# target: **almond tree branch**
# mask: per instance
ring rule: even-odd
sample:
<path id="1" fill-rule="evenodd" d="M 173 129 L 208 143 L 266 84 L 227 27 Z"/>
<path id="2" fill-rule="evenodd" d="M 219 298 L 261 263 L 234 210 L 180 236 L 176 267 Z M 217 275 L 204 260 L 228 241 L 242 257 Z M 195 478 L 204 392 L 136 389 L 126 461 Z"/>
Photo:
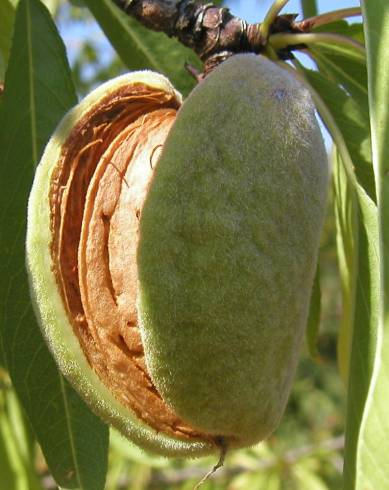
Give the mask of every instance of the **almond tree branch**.
<path id="1" fill-rule="evenodd" d="M 116 5 L 129 15 L 135 18 L 149 29 L 166 33 L 170 37 L 175 37 L 184 45 L 194 50 L 205 64 L 205 73 L 221 61 L 234 53 L 245 52 L 259 53 L 263 51 L 266 40 L 262 39 L 258 23 L 250 24 L 236 16 L 232 15 L 229 9 L 211 4 L 204 4 L 196 0 L 113 0 Z M 281 33 L 302 33 L 301 29 L 295 22 L 296 15 L 292 14 L 288 15 L 278 15 L 274 20 L 269 29 L 270 34 Z M 291 53 L 293 46 L 276 52 L 280 59 L 288 59 L 293 57 Z"/>

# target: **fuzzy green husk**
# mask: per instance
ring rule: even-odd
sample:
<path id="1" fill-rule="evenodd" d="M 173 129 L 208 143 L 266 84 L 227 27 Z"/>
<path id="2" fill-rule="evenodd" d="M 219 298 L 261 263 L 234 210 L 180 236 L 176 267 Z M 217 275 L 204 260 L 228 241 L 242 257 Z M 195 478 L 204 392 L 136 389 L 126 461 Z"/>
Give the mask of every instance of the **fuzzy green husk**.
<path id="1" fill-rule="evenodd" d="M 107 422 L 112 424 L 126 436 L 143 448 L 168 456 L 198 456 L 215 451 L 215 447 L 208 442 L 200 441 L 185 441 L 168 436 L 155 430 L 144 423 L 132 412 L 118 402 L 90 367 L 69 322 L 52 269 L 53 265 L 50 250 L 51 239 L 50 220 L 49 192 L 51 177 L 61 154 L 62 148 L 75 124 L 87 114 L 92 112 L 102 98 L 123 86 L 134 83 L 142 83 L 172 93 L 180 101 L 180 96 L 166 79 L 160 75 L 147 71 L 133 73 L 119 77 L 104 84 L 95 90 L 65 116 L 49 141 L 37 170 L 29 200 L 28 213 L 28 226 L 26 244 L 27 269 L 29 273 L 32 299 L 43 334 L 62 372 L 87 402 L 96 414 L 100 416 Z"/>
<path id="2" fill-rule="evenodd" d="M 260 56 L 236 55 L 217 68 L 191 94 L 181 109 L 167 140 L 143 209 L 138 254 L 141 329 L 147 364 L 154 383 L 162 396 L 181 418 L 199 430 L 224 437 L 231 447 L 247 446 L 265 438 L 275 429 L 284 410 L 295 371 L 305 326 L 325 207 L 328 178 L 327 156 L 310 97 L 305 88 L 290 75 L 273 63 Z"/>
<path id="3" fill-rule="evenodd" d="M 229 446 L 237 447 L 250 445 L 267 436 L 277 425 L 285 406 L 296 365 L 306 318 L 324 211 L 328 174 L 326 154 L 310 98 L 305 89 L 286 72 L 262 57 L 238 55 L 222 64 L 197 87 L 186 101 L 170 133 L 155 174 L 141 219 L 141 236 L 138 254 L 141 332 L 148 366 L 155 385 L 166 401 L 183 420 L 204 432 L 224 437 Z M 165 455 L 198 456 L 215 451 L 215 445 L 200 440 L 184 441 L 158 432 L 138 419 L 136 415 L 118 402 L 90 367 L 68 320 L 52 269 L 50 219 L 48 194 L 51 176 L 64 144 L 76 122 L 91 110 L 100 99 L 122 84 L 141 82 L 169 91 L 174 90 L 165 78 L 149 72 L 138 72 L 116 79 L 98 88 L 65 117 L 49 142 L 37 171 L 29 203 L 27 245 L 27 264 L 30 275 L 32 296 L 44 335 L 61 369 L 95 412 L 140 446 Z"/>

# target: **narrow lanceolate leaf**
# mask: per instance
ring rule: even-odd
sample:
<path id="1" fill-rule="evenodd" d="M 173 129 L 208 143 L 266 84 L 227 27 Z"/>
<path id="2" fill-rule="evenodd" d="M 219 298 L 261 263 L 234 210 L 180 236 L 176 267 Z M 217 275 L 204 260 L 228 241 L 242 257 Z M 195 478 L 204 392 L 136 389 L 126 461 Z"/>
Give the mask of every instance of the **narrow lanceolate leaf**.
<path id="1" fill-rule="evenodd" d="M 35 166 L 38 161 L 46 143 L 61 117 L 76 101 L 62 42 L 47 10 L 38 0 L 21 0 L 16 13 L 14 42 L 11 51 L 0 115 L 0 222 L 1 232 L 0 253 L 1 257 L 0 306 L 0 337 L 5 355 L 5 359 L 12 381 L 40 443 L 51 471 L 61 487 L 96 490 L 103 489 L 107 462 L 108 433 L 106 428 L 90 411 L 60 374 L 42 338 L 32 310 L 24 261 L 24 248 L 27 201 Z"/>
<path id="2" fill-rule="evenodd" d="M 355 22 L 349 23 L 344 20 L 339 20 L 314 27 L 313 32 L 327 32 L 340 34 L 345 36 L 350 37 L 362 44 L 364 44 L 364 39 L 363 24 Z"/>
<path id="3" fill-rule="evenodd" d="M 367 49 L 368 80 L 373 162 L 376 181 L 378 212 L 378 238 L 374 252 L 378 263 L 379 282 L 376 286 L 379 299 L 379 308 L 377 314 L 377 328 L 367 332 L 366 326 L 364 336 L 359 339 L 360 344 L 368 344 L 370 355 L 375 354 L 369 361 L 365 360 L 359 370 L 368 362 L 372 365 L 372 372 L 367 399 L 364 405 L 361 424 L 357 435 L 355 427 L 350 427 L 350 434 L 355 447 L 355 453 L 346 458 L 346 490 L 371 490 L 389 488 L 389 460 L 386 456 L 389 450 L 389 420 L 388 416 L 389 394 L 389 144 L 389 60 L 387 54 L 389 47 L 389 3 L 384 0 L 372 2 L 362 1 Z M 354 364 L 352 359 L 351 370 L 357 368 L 357 358 Z M 353 408 L 349 405 L 349 412 Z"/>
<path id="4" fill-rule="evenodd" d="M 375 201 L 375 189 L 374 174 L 371 160 L 370 133 L 367 116 L 358 103 L 358 101 L 339 86 L 341 82 L 327 78 L 321 73 L 315 72 L 311 70 L 304 70 L 304 75 L 312 86 L 319 94 L 331 113 L 339 128 L 344 138 L 348 150 L 352 159 L 358 181 L 373 201 Z"/>
<path id="5" fill-rule="evenodd" d="M 318 11 L 317 7 L 316 0 L 301 0 L 301 5 L 304 17 L 305 18 L 313 17 L 314 16 L 318 14 Z"/>
<path id="6" fill-rule="evenodd" d="M 367 73 L 365 56 L 357 50 L 337 46 L 316 45 L 311 50 L 319 69 L 319 74 L 308 72 L 306 74 L 313 86 L 318 90 L 337 123 L 345 139 L 358 179 L 373 200 L 375 200 L 375 184 L 372 164 L 367 89 Z M 334 199 L 337 233 L 337 250 L 342 289 L 342 313 L 338 338 L 338 362 L 340 373 L 345 383 L 347 383 L 351 349 L 351 343 L 355 313 L 357 265 L 358 261 L 358 237 L 357 198 L 355 189 L 347 177 L 341 158 L 337 152 L 334 156 L 333 169 Z M 350 26 L 345 22 L 340 22 L 341 33 L 349 35 Z M 363 28 L 358 24 L 358 29 L 354 29 L 353 34 L 363 39 L 359 31 Z"/>
<path id="7" fill-rule="evenodd" d="M 321 308 L 321 298 L 320 275 L 320 268 L 318 264 L 316 271 L 311 295 L 308 319 L 306 333 L 306 340 L 309 352 L 312 358 L 316 359 L 319 355 L 317 344 L 317 339 L 319 331 L 320 326 Z"/>
<path id="8" fill-rule="evenodd" d="M 5 359 L 5 355 L 2 341 L 1 337 L 1 333 L 0 336 L 0 388 L 1 386 L 1 378 L 4 371 L 5 374 L 5 366 L 6 364 Z M 0 106 L 0 113 L 1 111 L 1 104 Z M 1 322 L 0 324 L 0 329 L 1 327 Z M 1 244 L 1 239 L 0 242 Z M 0 307 L 1 309 L 1 305 Z"/>
<path id="9" fill-rule="evenodd" d="M 344 88 L 353 97 L 363 113 L 368 116 L 369 112 L 368 107 L 367 77 L 366 58 L 361 52 L 347 47 L 334 45 L 314 45 L 310 51 L 317 62 L 319 69 L 325 70 L 330 77 Z"/>
<path id="10" fill-rule="evenodd" d="M 351 142 L 354 137 L 347 132 L 350 122 L 347 116 L 348 110 L 341 97 L 341 89 L 333 82 L 324 78 L 321 74 L 305 72 L 313 88 L 313 95 L 320 115 L 332 135 L 342 160 L 349 184 L 355 192 L 357 203 L 357 253 L 356 262 L 357 272 L 355 288 L 355 303 L 350 356 L 347 408 L 344 483 L 344 490 L 370 490 L 388 487 L 386 483 L 365 487 L 366 480 L 361 483 L 361 457 L 376 458 L 376 452 L 384 448 L 384 441 L 380 439 L 381 447 L 367 447 L 365 427 L 367 414 L 371 403 L 371 392 L 376 382 L 377 361 L 380 351 L 381 324 L 380 317 L 382 298 L 380 279 L 380 243 L 377 207 L 371 194 L 370 182 L 358 174 L 359 163 L 357 153 L 352 152 Z"/>
<path id="11" fill-rule="evenodd" d="M 10 388 L 1 387 L 0 390 L 0 473 L 3 486 L 10 490 L 18 490 L 27 489 L 28 482 L 25 475 L 21 470 L 20 463 L 17 452 L 15 448 L 15 443 L 6 410 L 6 389 Z"/>
<path id="12" fill-rule="evenodd" d="M 3 81 L 6 68 L 8 62 L 9 52 L 11 44 L 11 41 L 16 4 L 15 0 L 2 0 L 0 3 L 0 17 L 1 21 L 0 36 L 0 81 Z"/>
<path id="13" fill-rule="evenodd" d="M 338 336 L 338 364 L 340 373 L 344 382 L 347 386 L 351 347 L 351 343 L 355 313 L 356 282 L 358 271 L 357 267 L 358 249 L 358 215 L 357 198 L 355 190 L 347 177 L 344 167 L 338 152 L 334 150 L 333 161 L 333 168 L 334 210 L 337 234 L 336 237 L 338 261 L 340 274 L 342 293 L 342 308 L 339 333 Z"/>
<path id="14" fill-rule="evenodd" d="M 353 160 L 359 180 L 372 199 L 376 200 L 374 174 L 372 164 L 370 135 L 367 79 L 366 58 L 364 54 L 356 49 L 343 46 L 331 45 L 314 45 L 310 51 L 318 66 L 320 74 L 323 76 L 324 84 L 320 92 L 334 113 L 347 142 L 351 156 Z M 334 105 L 327 99 L 337 92 L 336 97 L 340 97 Z M 332 89 L 325 86 L 326 81 L 333 83 L 337 87 Z"/>
<path id="15" fill-rule="evenodd" d="M 376 447 L 366 445 L 364 428 L 372 390 L 375 383 L 375 364 L 379 353 L 377 340 L 380 335 L 380 269 L 378 223 L 377 208 L 370 203 L 364 202 L 359 197 L 357 274 L 354 319 L 351 347 L 348 390 L 345 453 L 344 480 L 344 490 L 372 490 L 376 488 L 386 488 L 379 486 L 366 486 L 363 482 L 363 470 L 361 464 L 361 457 L 374 460 L 384 446 Z M 372 468 L 367 469 L 366 475 L 371 474 Z M 381 426 L 374 436 L 380 435 Z"/>
<path id="16" fill-rule="evenodd" d="M 143 27 L 135 20 L 131 18 L 116 6 L 112 0 L 85 0 L 85 2 L 124 63 L 130 70 L 145 69 L 153 70 L 166 75 L 177 89 L 185 95 L 192 89 L 195 84 L 193 77 L 188 73 L 185 67 L 185 62 L 199 66 L 199 61 L 192 50 L 186 48 L 177 41 L 168 37 L 162 33 L 153 32 Z"/>
<path id="17" fill-rule="evenodd" d="M 3 490 L 42 490 L 35 468 L 35 460 L 34 447 L 32 443 L 32 436 L 30 428 L 22 412 L 13 389 L 9 386 L 5 386 L 0 392 L 0 467 L 1 483 Z"/>

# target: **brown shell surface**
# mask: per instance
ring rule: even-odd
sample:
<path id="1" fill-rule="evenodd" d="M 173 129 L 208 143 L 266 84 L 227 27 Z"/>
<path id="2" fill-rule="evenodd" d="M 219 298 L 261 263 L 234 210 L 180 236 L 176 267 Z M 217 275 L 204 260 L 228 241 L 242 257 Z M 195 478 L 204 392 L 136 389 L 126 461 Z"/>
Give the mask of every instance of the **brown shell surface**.
<path id="1" fill-rule="evenodd" d="M 139 83 L 109 94 L 74 126 L 63 148 L 61 157 L 53 173 L 50 189 L 51 230 L 52 234 L 51 252 L 56 280 L 71 324 L 90 365 L 118 400 L 135 413 L 142 420 L 157 430 L 184 439 L 211 439 L 206 435 L 194 430 L 177 417 L 161 398 L 148 375 L 138 326 L 137 309 L 137 274 L 136 255 L 141 210 L 161 149 L 178 110 L 178 103 L 171 94 Z"/>

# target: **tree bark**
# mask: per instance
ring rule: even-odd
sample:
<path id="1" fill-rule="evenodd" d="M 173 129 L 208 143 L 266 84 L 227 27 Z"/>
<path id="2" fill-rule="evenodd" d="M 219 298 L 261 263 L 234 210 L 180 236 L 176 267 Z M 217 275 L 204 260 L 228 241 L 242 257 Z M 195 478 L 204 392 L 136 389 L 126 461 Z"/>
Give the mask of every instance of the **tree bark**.
<path id="1" fill-rule="evenodd" d="M 194 50 L 205 64 L 205 73 L 211 70 L 214 66 L 233 54 L 245 52 L 258 53 L 264 50 L 266 40 L 262 39 L 259 29 L 260 23 L 250 24 L 238 17 L 232 15 L 228 8 L 218 7 L 212 4 L 204 4 L 194 0 L 113 0 L 124 12 L 135 18 L 146 27 L 152 30 L 164 32 L 170 37 L 175 37 L 184 45 Z M 295 21 L 297 15 L 293 14 L 279 15 L 271 26 L 270 34 L 281 32 L 294 33 L 303 31 Z M 292 50 L 295 46 L 276 52 L 281 59 L 289 59 L 293 57 Z"/>

